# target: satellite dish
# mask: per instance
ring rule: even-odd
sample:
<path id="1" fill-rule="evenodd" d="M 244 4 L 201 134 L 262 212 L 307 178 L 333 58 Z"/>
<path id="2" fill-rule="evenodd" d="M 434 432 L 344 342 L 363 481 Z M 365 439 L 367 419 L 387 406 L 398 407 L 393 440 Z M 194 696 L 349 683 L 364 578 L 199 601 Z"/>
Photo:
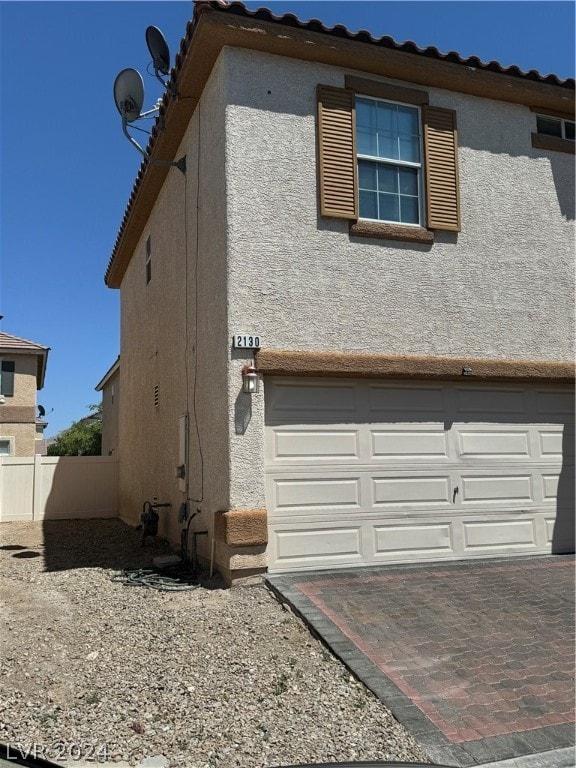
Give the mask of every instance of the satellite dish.
<path id="1" fill-rule="evenodd" d="M 169 48 L 162 32 L 156 26 L 149 26 L 145 33 L 147 45 L 152 58 L 155 70 L 167 76 L 170 70 L 170 57 Z"/>
<path id="2" fill-rule="evenodd" d="M 38 404 L 37 406 L 39 414 L 39 417 L 42 418 L 44 417 L 46 412 L 44 407 L 42 405 Z"/>
<path id="3" fill-rule="evenodd" d="M 128 68 L 121 71 L 117 76 L 114 83 L 114 99 L 117 107 L 124 121 L 130 123 L 140 118 L 144 99 L 144 86 L 142 77 L 138 71 L 132 68 Z"/>
<path id="4" fill-rule="evenodd" d="M 182 173 L 186 174 L 186 155 L 176 161 L 153 159 L 148 152 L 141 147 L 128 131 L 128 124 L 153 114 L 159 115 L 159 104 L 150 110 L 142 113 L 142 108 L 144 100 L 144 86 L 142 77 L 138 71 L 132 68 L 128 68 L 121 71 L 116 77 L 113 90 L 115 103 L 122 118 L 122 129 L 125 136 L 143 157 L 152 164 L 163 167 L 177 167 Z M 156 77 L 168 91 L 171 95 L 177 97 L 175 87 L 164 82 L 158 73 L 168 74 L 170 67 L 170 56 L 168 46 L 162 33 L 158 28 L 151 26 L 146 29 L 146 39 L 153 61 Z"/>

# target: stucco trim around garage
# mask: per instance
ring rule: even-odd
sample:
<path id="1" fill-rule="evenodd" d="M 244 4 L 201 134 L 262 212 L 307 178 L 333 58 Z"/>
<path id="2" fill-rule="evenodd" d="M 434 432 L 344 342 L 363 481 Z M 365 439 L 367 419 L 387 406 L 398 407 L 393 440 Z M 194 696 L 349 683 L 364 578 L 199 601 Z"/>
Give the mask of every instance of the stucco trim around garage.
<path id="1" fill-rule="evenodd" d="M 571 384 L 574 380 L 575 368 L 572 362 L 529 361 L 509 359 L 461 358 L 418 356 L 392 356 L 333 352 L 316 352 L 263 349 L 256 354 L 257 371 L 265 375 L 324 377 L 392 378 L 405 379 L 459 379 L 491 381 L 527 381 Z M 471 369 L 471 374 L 463 375 L 464 369 Z"/>
<path id="2" fill-rule="evenodd" d="M 266 545 L 268 540 L 267 517 L 267 509 L 255 509 L 251 510 L 243 510 L 221 511 L 216 514 L 215 521 L 214 536 L 216 540 L 223 541 L 229 546 L 239 547 L 252 546 L 261 546 Z"/>

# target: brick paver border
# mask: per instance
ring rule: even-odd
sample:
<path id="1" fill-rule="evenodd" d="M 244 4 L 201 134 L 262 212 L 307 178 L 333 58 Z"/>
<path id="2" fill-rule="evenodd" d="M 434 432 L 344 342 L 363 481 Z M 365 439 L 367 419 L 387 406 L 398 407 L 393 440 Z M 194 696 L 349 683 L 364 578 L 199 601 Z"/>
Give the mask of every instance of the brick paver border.
<path id="1" fill-rule="evenodd" d="M 370 589 L 394 585 L 407 593 L 433 578 L 435 586 L 456 575 L 466 579 L 471 572 L 496 580 L 516 574 L 524 586 L 537 569 L 552 572 L 568 568 L 573 576 L 574 560 L 569 556 L 541 556 L 409 566 L 370 567 L 361 569 L 270 575 L 267 581 L 272 590 L 291 605 L 330 648 L 388 707 L 397 719 L 411 731 L 433 760 L 460 766 L 467 766 L 490 760 L 503 759 L 568 747 L 574 745 L 574 721 L 573 696 L 570 707 L 560 706 L 561 712 L 545 711 L 536 705 L 554 700 L 554 679 L 546 688 L 544 678 L 534 678 L 534 685 L 513 660 L 505 666 L 506 679 L 502 679 L 502 658 L 496 667 L 488 657 L 479 664 L 477 677 L 487 681 L 485 687 L 477 686 L 465 709 L 466 717 L 447 716 L 446 701 L 450 702 L 450 680 L 434 680 L 434 694 L 419 688 L 418 681 L 431 682 L 424 663 L 418 670 L 418 656 L 405 655 L 405 662 L 396 663 L 404 651 L 393 643 L 393 625 L 385 641 L 378 643 L 376 628 L 369 626 Z M 359 586 L 353 600 L 341 609 L 336 595 L 349 586 Z M 518 648 L 519 659 L 531 661 L 530 654 L 543 653 L 543 649 L 536 644 L 533 648 Z M 562 604 L 554 610 L 570 611 L 574 606 L 573 591 L 559 598 Z M 506 627 L 492 629 L 495 645 L 510 639 Z M 506 709 L 497 717 L 489 717 L 490 695 Z M 524 697 L 519 708 L 507 688 L 516 690 L 520 687 Z M 482 598 L 489 613 L 490 605 L 482 595 L 477 595 L 480 606 Z M 499 686 L 500 695 L 490 691 L 490 684 Z M 353 623 L 356 615 L 360 615 L 360 624 Z M 566 679 L 560 683 L 566 689 Z"/>

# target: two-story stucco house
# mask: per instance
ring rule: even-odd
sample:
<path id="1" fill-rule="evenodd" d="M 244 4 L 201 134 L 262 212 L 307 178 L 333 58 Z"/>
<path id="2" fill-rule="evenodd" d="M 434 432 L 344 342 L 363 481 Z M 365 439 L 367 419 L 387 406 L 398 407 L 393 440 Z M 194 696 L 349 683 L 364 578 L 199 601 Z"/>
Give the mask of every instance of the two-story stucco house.
<path id="1" fill-rule="evenodd" d="M 145 500 L 154 497 L 173 505 L 163 515 L 161 531 L 177 544 L 187 513 L 199 511 L 188 531 L 207 532 L 197 538 L 200 555 L 231 579 L 259 572 L 568 551 L 573 547 L 573 385 L 574 81 L 417 47 L 346 30 L 245 9 L 240 3 L 197 2 L 171 76 L 178 97 L 166 95 L 148 148 L 154 160 L 186 159 L 186 172 L 145 162 L 138 175 L 105 276 L 108 287 L 121 289 L 120 515 L 135 524 Z M 256 375 L 259 391 L 245 392 Z"/>
<path id="2" fill-rule="evenodd" d="M 0 331 L 0 456 L 33 456 L 38 453 L 45 454 L 45 441 L 42 434 L 48 423 L 37 416 L 37 390 L 43 389 L 49 348 L 27 340 Z"/>

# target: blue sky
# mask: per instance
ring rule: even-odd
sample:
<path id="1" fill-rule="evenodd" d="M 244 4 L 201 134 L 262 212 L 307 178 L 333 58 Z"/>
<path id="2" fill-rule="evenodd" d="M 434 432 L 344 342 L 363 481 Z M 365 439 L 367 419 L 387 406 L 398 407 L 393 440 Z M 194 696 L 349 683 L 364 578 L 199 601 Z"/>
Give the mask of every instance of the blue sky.
<path id="1" fill-rule="evenodd" d="M 48 435 L 53 435 L 87 413 L 87 406 L 100 400 L 94 388 L 119 353 L 119 292 L 105 287 L 103 276 L 141 158 L 124 138 L 111 91 L 116 74 L 127 66 L 141 70 L 146 86 L 145 108 L 150 108 L 161 94 L 161 84 L 145 74 L 149 59 L 143 31 L 151 23 L 163 29 L 174 57 L 192 12 L 192 2 L 0 2 L 0 111 L 0 313 L 4 315 L 1 330 L 51 347 L 45 386 L 37 397 L 48 413 Z M 443 52 L 456 49 L 460 54 L 566 77 L 574 77 L 574 2 L 360 2 L 246 2 L 250 9 L 265 5 L 278 14 L 291 12 L 303 19 L 319 18 L 328 26 L 343 22 L 350 30 L 368 29 L 374 36 L 389 35 L 398 41 L 412 40 L 422 47 L 433 45 Z"/>

